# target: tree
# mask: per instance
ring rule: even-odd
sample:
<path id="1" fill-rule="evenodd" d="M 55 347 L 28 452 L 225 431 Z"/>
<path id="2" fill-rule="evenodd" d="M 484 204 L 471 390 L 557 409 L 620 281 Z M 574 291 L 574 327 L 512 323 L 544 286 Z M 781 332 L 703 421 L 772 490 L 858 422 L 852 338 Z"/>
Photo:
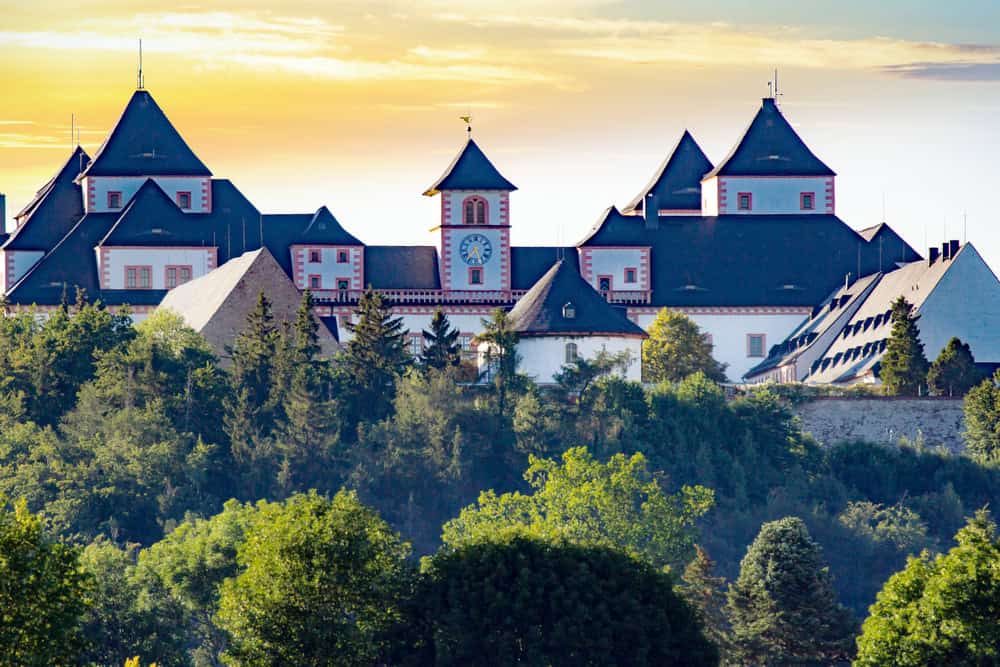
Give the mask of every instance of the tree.
<path id="1" fill-rule="evenodd" d="M 275 325 L 270 302 L 262 290 L 258 295 L 254 309 L 248 314 L 246 327 L 236 336 L 232 347 L 227 350 L 232 360 L 231 381 L 233 395 L 227 405 L 226 430 L 230 438 L 234 454 L 238 461 L 245 462 L 255 459 L 255 451 L 260 442 L 270 434 L 275 425 L 272 407 L 274 398 L 272 394 L 275 359 L 279 341 L 279 333 Z"/>
<path id="2" fill-rule="evenodd" d="M 422 332 L 425 346 L 422 356 L 422 362 L 425 367 L 439 370 L 460 365 L 462 348 L 458 340 L 460 332 L 451 326 L 447 317 L 440 308 L 436 308 L 430 323 L 430 331 L 426 330 Z"/>
<path id="3" fill-rule="evenodd" d="M 956 535 L 957 546 L 947 553 L 933 558 L 926 552 L 908 560 L 906 568 L 891 577 L 879 594 L 858 640 L 858 665 L 896 665 L 902 667 L 929 665 L 978 666 L 1000 664 L 1000 634 L 997 627 L 1000 604 L 1000 541 L 995 524 L 985 511 L 980 511 Z"/>
<path id="4" fill-rule="evenodd" d="M 982 374 L 977 368 L 969 345 L 953 336 L 931 366 L 927 376 L 927 383 L 932 394 L 939 396 L 963 396 L 974 386 L 982 380 Z"/>
<path id="5" fill-rule="evenodd" d="M 0 495 L 0 664 L 9 665 L 42 666 L 74 662 L 81 648 L 80 620 L 87 606 L 86 598 L 91 584 L 90 578 L 80 567 L 78 550 L 50 539 L 44 535 L 41 520 L 29 512 L 23 500 L 10 508 L 6 498 Z"/>
<path id="6" fill-rule="evenodd" d="M 850 654 L 853 625 L 849 612 L 838 603 L 829 571 L 823 563 L 821 548 L 813 541 L 802 519 L 791 517 L 763 525 L 740 565 L 739 578 L 729 587 L 728 608 L 733 630 L 733 654 L 738 664 L 765 665 L 810 664 L 830 664 Z"/>
<path id="7" fill-rule="evenodd" d="M 901 295 L 892 305 L 891 314 L 892 328 L 881 361 L 879 376 L 887 394 L 892 395 L 914 396 L 920 393 L 927 379 L 928 365 L 923 346 L 919 339 L 919 330 L 916 323 L 918 316 L 913 315 L 913 306 Z"/>
<path id="8" fill-rule="evenodd" d="M 713 345 L 694 321 L 682 313 L 664 308 L 658 314 L 648 331 L 649 337 L 643 342 L 642 357 L 644 379 L 649 382 L 678 382 L 690 375 L 700 371 L 715 382 L 724 382 L 726 378 L 726 365 L 716 361 L 712 355 Z"/>
<path id="9" fill-rule="evenodd" d="M 714 502 L 711 489 L 684 486 L 678 494 L 665 494 L 659 483 L 648 471 L 645 458 L 639 453 L 629 457 L 618 453 L 606 463 L 597 462 L 584 448 L 572 448 L 563 453 L 562 462 L 529 457 L 530 465 L 524 476 L 535 492 L 529 496 L 517 492 L 498 495 L 493 490 L 481 493 L 477 504 L 463 509 L 459 516 L 444 525 L 442 539 L 447 547 L 454 548 L 509 530 L 545 539 L 562 539 L 581 544 L 597 544 L 620 549 L 660 567 L 668 565 L 678 566 L 687 561 L 693 548 L 695 521 L 709 510 Z"/>
<path id="10" fill-rule="evenodd" d="M 401 605 L 411 587 L 411 567 L 407 561 L 409 547 L 371 510 L 361 504 L 353 493 L 342 491 L 330 500 L 314 493 L 294 496 L 284 503 L 265 507 L 260 521 L 252 524 L 236 556 L 242 573 L 223 583 L 217 621 L 233 638 L 226 654 L 231 665 L 373 665 L 388 649 L 388 633 L 401 619 Z"/>
<path id="11" fill-rule="evenodd" d="M 520 360 L 517 348 L 519 338 L 517 333 L 511 329 L 508 313 L 502 309 L 496 308 L 490 318 L 481 320 L 483 331 L 475 337 L 475 342 L 485 350 L 483 355 L 486 368 L 486 375 L 495 388 L 497 399 L 497 414 L 504 418 L 507 414 L 508 398 L 518 385 L 517 368 Z"/>
<path id="12" fill-rule="evenodd" d="M 404 664 L 449 666 L 474 664 L 579 665 L 716 665 L 719 658 L 714 647 L 703 635 L 693 610 L 673 590 L 671 577 L 608 547 L 582 546 L 509 535 L 505 538 L 467 544 L 457 550 L 440 552 L 429 561 L 418 594 L 419 620 L 408 627 L 422 630 Z"/>
<path id="13" fill-rule="evenodd" d="M 705 635 L 718 649 L 724 663 L 732 650 L 731 630 L 726 611 L 726 579 L 714 574 L 715 564 L 702 547 L 695 545 L 696 555 L 684 571 L 679 591 L 696 612 L 703 627 Z"/>
<path id="14" fill-rule="evenodd" d="M 966 426 L 964 437 L 968 451 L 978 460 L 983 462 L 1000 460 L 1000 371 L 997 371 L 992 378 L 986 379 L 967 393 L 963 404 Z"/>
<path id="15" fill-rule="evenodd" d="M 358 322 L 347 325 L 352 336 L 341 359 L 342 365 L 348 379 L 348 393 L 355 422 L 376 422 L 390 415 L 397 382 L 404 373 L 410 361 L 405 339 L 406 333 L 403 329 L 402 318 L 392 316 L 391 308 L 387 305 L 380 294 L 369 288 L 360 298 L 357 310 Z"/>

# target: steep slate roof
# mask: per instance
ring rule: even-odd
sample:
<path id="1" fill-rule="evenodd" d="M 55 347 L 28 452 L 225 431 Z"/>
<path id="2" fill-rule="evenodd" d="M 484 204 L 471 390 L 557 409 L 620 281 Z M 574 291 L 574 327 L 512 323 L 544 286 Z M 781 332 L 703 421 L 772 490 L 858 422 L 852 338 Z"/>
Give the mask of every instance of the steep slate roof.
<path id="1" fill-rule="evenodd" d="M 646 333 L 627 318 L 623 311 L 611 305 L 584 280 L 576 268 L 561 259 L 519 300 L 509 315 L 511 328 L 523 337 L 538 336 L 610 335 L 636 337 L 646 337 Z M 572 304 L 576 316 L 571 318 L 563 317 L 565 304 Z"/>
<path id="2" fill-rule="evenodd" d="M 107 246 L 186 245 L 183 241 L 186 236 L 190 236 L 189 228 L 193 222 L 162 189 L 151 179 L 147 179 L 126 205 L 115 224 L 98 245 Z"/>
<path id="3" fill-rule="evenodd" d="M 510 181 L 503 177 L 470 136 L 463 148 L 438 180 L 425 191 L 423 195 L 432 196 L 443 190 L 494 190 L 513 191 L 517 189 Z"/>
<path id="4" fill-rule="evenodd" d="M 438 268 L 437 249 L 432 246 L 366 246 L 364 253 L 364 278 L 367 284 L 377 289 L 421 289 L 436 290 L 441 288 Z"/>
<path id="5" fill-rule="evenodd" d="M 762 106 L 733 150 L 705 178 L 716 176 L 834 176 L 834 172 L 815 155 L 810 150 L 787 121 L 772 98 L 764 98 Z"/>
<path id="6" fill-rule="evenodd" d="M 194 153 L 167 118 L 148 91 L 136 89 L 116 125 L 99 149 L 88 167 L 82 175 L 99 176 L 210 176 L 211 172 Z"/>
<path id="7" fill-rule="evenodd" d="M 314 214 L 262 214 L 261 219 L 261 226 L 263 230 L 264 244 L 278 263 L 289 276 L 293 276 L 293 270 L 289 248 L 302 233 L 314 218 Z"/>
<path id="8" fill-rule="evenodd" d="M 296 243 L 305 244 L 339 245 L 348 246 L 364 245 L 358 238 L 347 232 L 326 206 L 321 206 L 297 239 Z"/>
<path id="9" fill-rule="evenodd" d="M 866 241 L 836 216 L 813 214 L 798 215 L 660 216 L 659 229 L 647 230 L 642 217 L 622 215 L 612 206 L 581 243 L 580 247 L 623 246 L 651 247 L 652 266 L 652 306 L 696 307 L 727 306 L 731 307 L 780 306 L 812 307 L 821 302 L 843 282 L 847 273 L 858 274 L 859 264 L 861 276 L 879 271 L 879 248 Z"/>
<path id="10" fill-rule="evenodd" d="M 693 210 L 701 210 L 701 178 L 712 169 L 712 164 L 689 132 L 685 130 L 679 141 L 657 170 L 650 181 L 624 208 L 624 212 L 642 211 L 646 196 L 652 191 L 658 198 L 660 209 Z"/>
<path id="11" fill-rule="evenodd" d="M 57 174 L 40 189 L 32 200 L 16 217 L 20 225 L 13 231 L 3 246 L 6 250 L 49 250 L 69 231 L 84 214 L 82 191 L 81 186 L 73 181 L 90 160 L 83 148 L 78 146 Z"/>
<path id="12" fill-rule="evenodd" d="M 576 247 L 511 247 L 511 290 L 529 290 L 547 272 L 551 269 L 553 262 L 561 260 L 579 272 L 579 255 Z"/>
<path id="13" fill-rule="evenodd" d="M 886 223 L 881 223 L 872 227 L 866 228 L 858 231 L 859 235 L 869 241 L 873 248 L 880 250 L 882 259 L 880 270 L 888 271 L 903 264 L 918 260 L 921 256 L 908 244 Z"/>

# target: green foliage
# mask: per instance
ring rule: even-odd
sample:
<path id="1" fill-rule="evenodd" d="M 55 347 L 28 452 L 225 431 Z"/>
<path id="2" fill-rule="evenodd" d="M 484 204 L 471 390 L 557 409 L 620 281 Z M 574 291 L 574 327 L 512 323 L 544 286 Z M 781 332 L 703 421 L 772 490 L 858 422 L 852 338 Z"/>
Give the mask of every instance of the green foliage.
<path id="1" fill-rule="evenodd" d="M 662 308 L 648 330 L 649 337 L 643 343 L 642 356 L 644 379 L 648 382 L 678 382 L 699 371 L 714 382 L 724 382 L 726 378 L 726 365 L 716 361 L 712 355 L 713 345 L 695 322 L 681 312 Z"/>
<path id="2" fill-rule="evenodd" d="M 732 652 L 731 629 L 726 609 L 726 579 L 714 574 L 715 564 L 704 550 L 697 544 L 695 557 L 684 571 L 679 591 L 696 612 L 702 625 L 705 636 L 718 648 L 723 664 L 727 663 L 728 657 Z"/>
<path id="3" fill-rule="evenodd" d="M 40 518 L 29 513 L 23 500 L 10 508 L 6 497 L 0 496 L 0 664 L 30 667 L 65 664 L 74 661 L 81 647 L 80 620 L 86 608 L 86 599 L 91 583 L 89 576 L 80 567 L 78 550 L 52 540 L 44 535 Z"/>
<path id="4" fill-rule="evenodd" d="M 649 565 L 604 547 L 563 544 L 521 536 L 467 544 L 458 549 L 440 553 L 428 562 L 418 596 L 421 620 L 410 625 L 422 631 L 417 651 L 406 664 L 443 666 L 476 664 L 573 665 L 716 665 L 718 659 L 716 649 L 706 640 L 691 608 L 672 590 L 672 579 Z"/>
<path id="5" fill-rule="evenodd" d="M 918 316 L 913 315 L 913 306 L 901 295 L 892 305 L 891 315 L 892 327 L 881 361 L 879 376 L 888 395 L 903 396 L 916 396 L 921 392 L 927 380 L 928 364 L 920 338 L 916 322 Z"/>
<path id="6" fill-rule="evenodd" d="M 995 525 L 986 512 L 979 512 L 956 536 L 958 545 L 947 553 L 932 559 L 926 552 L 908 561 L 906 568 L 889 579 L 872 608 L 858 641 L 858 665 L 897 665 L 901 667 L 924 665 L 994 665 L 1000 663 L 1000 633 L 996 630 L 1000 605 L 1000 543 Z"/>
<path id="7" fill-rule="evenodd" d="M 889 507 L 868 501 L 854 501 L 849 503 L 838 518 L 844 526 L 876 543 L 888 543 L 898 550 L 908 553 L 914 553 L 933 545 L 928 537 L 926 524 L 914 510 L 899 503 Z"/>
<path id="8" fill-rule="evenodd" d="M 982 374 L 977 368 L 969 345 L 956 337 L 952 337 L 938 357 L 930 367 L 927 377 L 927 383 L 932 394 L 938 396 L 963 396 L 974 386 L 982 380 Z"/>
<path id="9" fill-rule="evenodd" d="M 457 518 L 444 524 L 442 540 L 452 549 L 510 531 L 539 538 L 618 548 L 648 561 L 655 566 L 680 565 L 690 557 L 694 542 L 694 522 L 712 507 L 713 492 L 706 488 L 685 486 L 675 495 L 667 495 L 648 471 L 646 459 L 639 453 L 629 457 L 618 454 L 605 463 L 598 462 L 582 447 L 565 451 L 561 462 L 532 457 L 525 478 L 535 492 L 529 495 L 517 492 L 499 495 L 492 491 L 482 492 L 477 505 L 464 509 Z"/>
<path id="10" fill-rule="evenodd" d="M 401 604 L 411 585 L 411 568 L 407 561 L 409 547 L 371 510 L 360 504 L 353 493 L 339 492 L 331 501 L 314 493 L 294 496 L 284 503 L 264 506 L 261 518 L 250 526 L 244 543 L 237 548 L 241 574 L 222 583 L 218 623 L 233 637 L 226 658 L 232 665 L 374 665 L 388 649 L 388 632 L 400 620 Z"/>
<path id="11" fill-rule="evenodd" d="M 728 606 L 733 632 L 733 655 L 738 664 L 767 665 L 806 664 L 829 664 L 848 656 L 854 627 L 848 611 L 838 603 L 829 572 L 822 560 L 821 547 L 813 541 L 801 519 L 791 517 L 763 525 L 740 565 L 740 575 L 729 588 Z"/>
<path id="12" fill-rule="evenodd" d="M 457 367 L 461 362 L 462 347 L 459 341 L 460 331 L 451 326 L 447 317 L 440 308 L 436 308 L 430 323 L 430 331 L 426 330 L 422 332 L 425 345 L 421 360 L 423 366 L 430 369 L 441 370 L 451 367 Z"/>
<path id="13" fill-rule="evenodd" d="M 967 393 L 964 400 L 964 411 L 966 426 L 964 437 L 968 451 L 977 459 L 983 462 L 1000 461 L 1000 370 L 992 378 L 986 379 Z"/>
<path id="14" fill-rule="evenodd" d="M 486 376 L 494 388 L 497 399 L 497 413 L 502 417 L 507 416 L 508 397 L 523 384 L 518 378 L 517 369 L 520 359 L 517 348 L 519 338 L 517 333 L 511 329 L 508 313 L 502 309 L 496 308 L 490 318 L 482 320 L 482 332 L 476 336 L 475 341 L 482 350 L 486 369 Z"/>

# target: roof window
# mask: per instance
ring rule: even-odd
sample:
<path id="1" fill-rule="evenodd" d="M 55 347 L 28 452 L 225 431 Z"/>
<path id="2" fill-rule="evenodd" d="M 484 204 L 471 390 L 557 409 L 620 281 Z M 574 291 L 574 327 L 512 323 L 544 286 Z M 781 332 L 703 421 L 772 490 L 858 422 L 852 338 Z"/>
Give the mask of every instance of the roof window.
<path id="1" fill-rule="evenodd" d="M 563 318 L 568 319 L 575 319 L 576 313 L 576 308 L 572 302 L 568 302 L 562 306 L 562 314 Z"/>

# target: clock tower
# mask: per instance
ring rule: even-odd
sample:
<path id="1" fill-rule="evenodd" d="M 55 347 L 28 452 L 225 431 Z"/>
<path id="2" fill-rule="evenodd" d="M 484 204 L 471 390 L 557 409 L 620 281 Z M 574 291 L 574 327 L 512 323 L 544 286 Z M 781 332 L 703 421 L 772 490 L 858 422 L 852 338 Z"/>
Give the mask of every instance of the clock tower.
<path id="1" fill-rule="evenodd" d="M 450 291 L 510 292 L 511 283 L 509 194 L 517 188 L 502 176 L 470 136 L 457 156 L 445 172 L 424 194 L 428 196 L 441 195 L 441 214 L 439 250 L 442 290 Z"/>

